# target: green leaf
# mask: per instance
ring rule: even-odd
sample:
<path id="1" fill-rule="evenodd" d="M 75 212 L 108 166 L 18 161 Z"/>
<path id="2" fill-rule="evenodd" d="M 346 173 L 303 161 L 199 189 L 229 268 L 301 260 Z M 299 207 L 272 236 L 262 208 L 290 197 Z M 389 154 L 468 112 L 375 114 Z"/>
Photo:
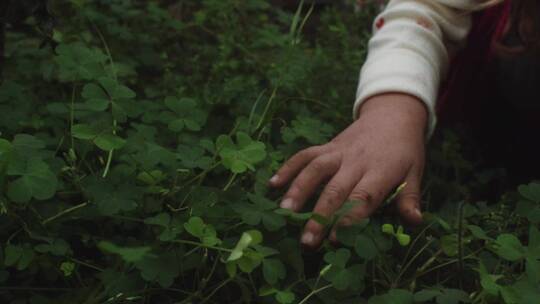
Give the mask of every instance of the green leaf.
<path id="1" fill-rule="evenodd" d="M 332 219 L 317 213 L 312 213 L 311 215 L 311 219 L 315 221 L 319 224 L 325 227 L 327 227 L 331 225 L 333 221 L 332 220 Z"/>
<path id="2" fill-rule="evenodd" d="M 518 190 L 521 195 L 525 198 L 536 203 L 540 203 L 540 184 L 536 183 L 531 183 L 527 185 L 522 185 L 518 187 Z"/>
<path id="3" fill-rule="evenodd" d="M 334 252 L 329 252 L 325 254 L 324 259 L 326 262 L 334 266 L 341 268 L 345 268 L 346 265 L 351 256 L 351 254 L 349 250 L 344 248 L 341 248 Z"/>
<path id="4" fill-rule="evenodd" d="M 60 269 L 66 278 L 72 275 L 75 269 L 75 264 L 71 262 L 64 262 L 60 264 Z"/>
<path id="5" fill-rule="evenodd" d="M 389 303 L 396 304 L 414 304 L 414 295 L 410 292 L 406 290 L 398 289 L 391 289 L 387 294 L 379 296 L 375 296 L 369 299 L 368 304 L 391 304 Z"/>
<path id="6" fill-rule="evenodd" d="M 528 257 L 526 260 L 525 271 L 527 275 L 527 277 L 530 283 L 537 286 L 540 282 L 540 262 L 535 258 Z"/>
<path id="7" fill-rule="evenodd" d="M 34 259 L 35 255 L 35 253 L 32 248 L 28 246 L 24 246 L 19 260 L 18 261 L 17 266 L 17 270 L 21 271 L 26 269 Z"/>
<path id="8" fill-rule="evenodd" d="M 275 296 L 275 298 L 279 303 L 284 304 L 289 304 L 294 302 L 295 298 L 296 298 L 294 293 L 289 291 L 278 291 Z"/>
<path id="9" fill-rule="evenodd" d="M 92 83 L 84 85 L 82 93 L 82 97 L 86 100 L 85 103 L 88 108 L 94 111 L 105 111 L 108 107 L 110 102 L 109 97 L 105 91 L 100 87 L 95 84 Z"/>
<path id="10" fill-rule="evenodd" d="M 396 238 L 401 246 L 407 246 L 409 245 L 411 241 L 411 237 L 409 235 L 401 233 L 397 233 L 399 234 L 396 234 Z"/>
<path id="11" fill-rule="evenodd" d="M 136 93 L 129 88 L 118 83 L 118 81 L 112 78 L 108 77 L 100 77 L 99 80 L 100 85 L 104 88 L 110 98 L 114 100 L 127 99 L 131 99 L 136 97 Z"/>
<path id="12" fill-rule="evenodd" d="M 59 239 L 58 238 L 50 240 L 48 244 L 40 244 L 34 247 L 34 248 L 37 252 L 44 253 L 49 253 L 56 256 L 64 256 L 68 255 L 72 253 L 69 243 L 68 243 L 63 239 Z"/>
<path id="13" fill-rule="evenodd" d="M 391 224 L 383 224 L 382 227 L 382 232 L 390 235 L 394 235 L 395 234 L 393 225 Z"/>
<path id="14" fill-rule="evenodd" d="M 173 283 L 175 278 L 179 276 L 180 272 L 179 271 L 181 267 L 179 263 L 180 257 L 173 251 L 165 252 L 155 256 L 146 256 L 135 263 L 135 266 L 141 271 L 141 275 L 143 279 L 150 282 L 157 281 L 161 287 L 166 288 L 170 287 Z"/>
<path id="15" fill-rule="evenodd" d="M 117 214 L 124 211 L 130 211 L 135 210 L 138 206 L 138 202 L 142 193 L 142 191 L 137 187 L 128 183 L 123 183 L 119 185 L 115 185 L 100 179 L 96 179 L 87 187 L 87 191 L 91 195 L 97 206 L 100 213 L 103 215 L 109 216 Z"/>
<path id="16" fill-rule="evenodd" d="M 20 271 L 25 270 L 30 264 L 34 260 L 35 254 L 32 248 L 27 244 L 22 246 L 18 246 L 10 244 L 7 244 L 4 250 L 4 265 L 9 267 L 10 266 L 16 266 L 16 269 Z"/>
<path id="17" fill-rule="evenodd" d="M 236 276 L 238 267 L 237 268 L 237 264 L 234 262 L 230 262 L 226 263 L 226 271 L 230 278 L 234 278 Z"/>
<path id="18" fill-rule="evenodd" d="M 119 255 L 123 260 L 129 263 L 132 263 L 143 260 L 150 252 L 151 248 L 146 246 L 142 247 L 122 247 L 118 246 L 113 243 L 106 241 L 102 241 L 98 243 L 98 247 L 105 252 Z"/>
<path id="19" fill-rule="evenodd" d="M 378 255 L 378 251 L 376 246 L 372 239 L 368 236 L 364 234 L 359 234 L 356 238 L 355 247 L 355 251 L 357 255 L 367 260 L 370 260 L 374 258 Z"/>
<path id="20" fill-rule="evenodd" d="M 221 243 L 221 240 L 218 239 L 216 230 L 210 225 L 205 224 L 201 218 L 197 217 L 191 217 L 188 222 L 184 223 L 184 227 L 188 233 L 200 239 L 202 243 L 208 246 L 213 246 Z"/>
<path id="21" fill-rule="evenodd" d="M 23 253 L 23 248 L 15 245 L 7 244 L 4 250 L 4 256 L 5 256 L 4 260 L 4 264 L 7 266 L 13 266 L 18 262 L 21 257 Z"/>
<path id="22" fill-rule="evenodd" d="M 125 140 L 111 133 L 112 134 L 100 134 L 94 139 L 94 143 L 101 149 L 105 151 L 122 148 L 125 144 L 126 142 Z"/>
<path id="23" fill-rule="evenodd" d="M 433 300 L 436 297 L 442 294 L 441 291 L 437 290 L 424 289 L 414 294 L 414 301 L 417 302 L 425 302 Z"/>
<path id="24" fill-rule="evenodd" d="M 276 231 L 285 226 L 286 222 L 284 216 L 271 211 L 277 209 L 277 204 L 263 197 L 249 193 L 247 195 L 251 203 L 246 202 L 233 205 L 233 209 L 238 213 L 246 224 L 254 226 L 258 225 L 262 223 L 267 230 L 272 231 Z"/>
<path id="25" fill-rule="evenodd" d="M 164 228 L 159 236 L 159 240 L 164 241 L 170 241 L 175 239 L 183 230 L 183 226 L 179 220 L 175 218 L 171 218 L 171 216 L 167 213 L 161 213 L 155 216 L 145 219 L 145 224 L 159 226 Z"/>
<path id="26" fill-rule="evenodd" d="M 481 227 L 473 225 L 467 225 L 467 227 L 471 232 L 475 238 L 485 240 L 491 240 L 493 239 L 489 237 Z"/>
<path id="27" fill-rule="evenodd" d="M 241 132 L 237 132 L 236 139 L 237 143 L 235 144 L 229 136 L 222 135 L 218 137 L 216 144 L 217 147 L 224 166 L 236 174 L 243 173 L 249 169 L 249 170 L 255 171 L 254 165 L 265 159 L 266 155 L 265 147 L 264 143 L 257 141 L 253 141 L 248 134 Z"/>
<path id="28" fill-rule="evenodd" d="M 168 122 L 169 129 L 175 132 L 179 132 L 186 128 L 192 131 L 199 131 L 206 121 L 206 113 L 197 108 L 197 104 L 194 99 L 186 98 L 179 98 L 169 96 L 166 97 L 164 102 L 167 108 L 173 111 L 168 113 L 171 117 Z"/>
<path id="29" fill-rule="evenodd" d="M 7 175 L 20 176 L 20 177 L 10 183 L 9 182 L 7 193 L 9 198 L 13 201 L 19 203 L 24 203 L 28 202 L 33 198 L 40 200 L 45 200 L 53 197 L 56 191 L 58 182 L 55 174 L 50 170 L 48 165 L 40 159 L 33 158 L 23 162 L 22 166 L 8 168 Z"/>
<path id="30" fill-rule="evenodd" d="M 229 262 L 236 261 L 242 257 L 245 249 L 247 249 L 250 245 L 259 244 L 262 240 L 262 235 L 259 231 L 255 230 L 250 230 L 252 231 L 244 232 L 226 261 Z"/>
<path id="31" fill-rule="evenodd" d="M 145 219 L 144 222 L 145 224 L 162 226 L 163 227 L 168 227 L 171 219 L 170 215 L 167 213 L 161 213 L 157 215 L 156 216 Z"/>
<path id="32" fill-rule="evenodd" d="M 244 251 L 244 253 L 243 257 L 236 261 L 237 264 L 241 271 L 242 271 L 246 273 L 250 273 L 258 267 L 260 266 L 264 258 L 265 257 L 261 254 L 249 249 L 248 249 Z"/>
<path id="33" fill-rule="evenodd" d="M 498 296 L 499 294 L 500 286 L 496 283 L 498 279 L 499 279 L 504 276 L 500 275 L 493 275 L 489 274 L 484 264 L 485 263 L 480 262 L 479 269 L 477 270 L 480 275 L 480 283 L 482 287 L 487 293 L 492 295 L 493 296 Z"/>
<path id="34" fill-rule="evenodd" d="M 264 259 L 263 262 L 263 275 L 265 279 L 269 284 L 274 285 L 280 280 L 286 279 L 286 269 L 284 264 L 280 260 L 276 259 Z"/>
<path id="35" fill-rule="evenodd" d="M 87 140 L 91 140 L 95 138 L 98 134 L 99 133 L 90 126 L 86 124 L 74 124 L 72 128 L 71 132 L 74 137 L 80 139 Z"/>
<path id="36" fill-rule="evenodd" d="M 184 225 L 185 230 L 192 235 L 199 238 L 203 237 L 206 226 L 202 219 L 199 217 L 191 217 Z"/>
<path id="37" fill-rule="evenodd" d="M 331 125 L 317 119 L 305 116 L 299 116 L 298 118 L 292 121 L 290 128 L 288 127 L 282 129 L 283 139 L 286 143 L 290 143 L 298 138 L 302 138 L 306 139 L 308 143 L 316 145 L 326 143 L 334 133 L 334 129 Z"/>
<path id="38" fill-rule="evenodd" d="M 514 235 L 510 234 L 502 234 L 497 237 L 495 244 L 495 253 L 504 259 L 511 261 L 517 261 L 523 258 L 525 254 L 525 249 L 522 245 L 518 238 Z"/>
<path id="39" fill-rule="evenodd" d="M 471 301 L 468 294 L 461 290 L 453 289 L 444 289 L 442 294 L 438 296 L 437 297 L 437 304 L 451 304 L 470 303 Z"/>
<path id="40" fill-rule="evenodd" d="M 539 229 L 534 226 L 536 225 L 530 225 L 529 231 L 528 248 L 528 255 L 532 257 L 539 258 L 540 258 L 540 233 Z"/>
<path id="41" fill-rule="evenodd" d="M 440 242 L 441 240 L 441 246 L 445 254 L 450 257 L 456 256 L 458 253 L 458 238 L 457 234 L 452 234 L 450 235 L 446 235 L 442 237 L 441 236 Z"/>
<path id="42" fill-rule="evenodd" d="M 107 58 L 99 49 L 87 47 L 79 42 L 68 44 L 60 44 L 56 49 L 56 54 L 58 54 L 54 59 L 59 68 L 59 79 L 63 82 L 70 82 L 84 80 L 92 80 L 99 77 L 105 73 L 103 67 Z"/>

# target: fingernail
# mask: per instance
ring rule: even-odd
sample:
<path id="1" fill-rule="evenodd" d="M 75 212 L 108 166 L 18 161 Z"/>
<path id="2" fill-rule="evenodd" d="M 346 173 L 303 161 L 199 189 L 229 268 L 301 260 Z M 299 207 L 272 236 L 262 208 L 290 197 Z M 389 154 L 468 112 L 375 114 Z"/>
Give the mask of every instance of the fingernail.
<path id="1" fill-rule="evenodd" d="M 275 184 L 278 182 L 279 178 L 279 177 L 277 174 L 273 176 L 269 181 L 270 183 Z"/>
<path id="2" fill-rule="evenodd" d="M 422 216 L 422 215 L 421 211 L 417 208 L 416 209 L 415 207 L 414 212 L 417 216 L 421 218 Z"/>
<path id="3" fill-rule="evenodd" d="M 292 199 L 290 198 L 286 198 L 281 202 L 280 207 L 284 209 L 293 209 L 294 207 L 294 203 Z"/>
<path id="4" fill-rule="evenodd" d="M 303 234 L 301 239 L 301 243 L 308 245 L 312 245 L 314 241 L 314 236 L 311 232 L 307 232 Z"/>

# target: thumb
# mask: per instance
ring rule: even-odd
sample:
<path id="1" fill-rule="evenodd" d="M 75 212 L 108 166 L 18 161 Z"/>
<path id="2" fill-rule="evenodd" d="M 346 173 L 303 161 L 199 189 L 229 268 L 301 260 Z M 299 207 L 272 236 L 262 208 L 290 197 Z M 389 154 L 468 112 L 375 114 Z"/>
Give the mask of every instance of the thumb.
<path id="1" fill-rule="evenodd" d="M 398 196 L 396 201 L 398 210 L 401 217 L 406 223 L 413 225 L 417 225 L 421 224 L 422 220 L 422 214 L 420 209 L 421 191 L 421 173 L 411 172 L 407 177 L 405 181 L 406 185 L 402 191 Z"/>

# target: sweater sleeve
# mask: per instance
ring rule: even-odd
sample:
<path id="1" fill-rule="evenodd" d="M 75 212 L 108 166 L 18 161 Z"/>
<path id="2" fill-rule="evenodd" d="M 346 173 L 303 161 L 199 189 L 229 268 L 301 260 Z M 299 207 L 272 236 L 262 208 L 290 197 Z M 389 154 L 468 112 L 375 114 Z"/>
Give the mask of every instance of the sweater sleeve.
<path id="1" fill-rule="evenodd" d="M 368 49 L 368 56 L 360 72 L 360 78 L 353 111 L 354 119 L 358 114 L 358 109 L 363 102 L 373 96 L 384 93 L 405 93 L 419 98 L 426 106 L 429 112 L 428 129 L 428 136 L 432 134 L 436 124 L 435 106 L 440 83 L 447 71 L 450 53 L 462 46 L 471 27 L 471 16 L 470 12 L 474 5 L 475 0 L 391 0 L 381 14 L 376 17 L 373 26 L 373 35 L 369 42 Z"/>

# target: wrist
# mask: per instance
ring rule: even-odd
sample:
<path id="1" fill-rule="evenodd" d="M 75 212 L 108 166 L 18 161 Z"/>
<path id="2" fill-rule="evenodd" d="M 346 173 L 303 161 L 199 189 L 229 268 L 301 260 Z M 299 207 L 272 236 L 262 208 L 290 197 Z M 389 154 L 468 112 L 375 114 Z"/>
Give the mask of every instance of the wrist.
<path id="1" fill-rule="evenodd" d="M 398 127 L 405 126 L 419 130 L 421 132 L 425 132 L 429 116 L 427 107 L 421 100 L 411 95 L 400 93 L 386 93 L 384 94 L 376 95 L 364 101 L 358 110 L 358 119 L 369 119 L 369 117 L 375 117 L 375 119 L 383 119 L 391 121 Z"/>

